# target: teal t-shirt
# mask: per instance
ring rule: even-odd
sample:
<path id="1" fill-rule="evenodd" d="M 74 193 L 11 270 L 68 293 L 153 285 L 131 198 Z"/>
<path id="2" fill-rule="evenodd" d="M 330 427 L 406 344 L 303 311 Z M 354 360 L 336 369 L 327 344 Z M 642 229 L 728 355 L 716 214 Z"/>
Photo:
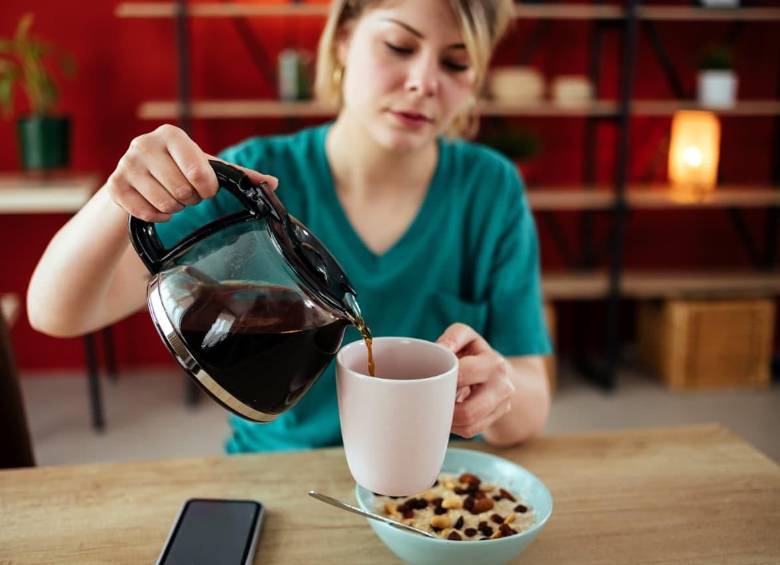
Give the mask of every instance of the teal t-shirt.
<path id="1" fill-rule="evenodd" d="M 280 180 L 277 193 L 289 212 L 310 228 L 338 260 L 358 292 L 358 302 L 374 336 L 405 336 L 436 340 L 452 322 L 462 322 L 471 326 L 505 356 L 548 354 L 551 350 L 542 310 L 538 242 L 533 218 L 516 167 L 497 152 L 478 144 L 440 139 L 437 166 L 421 208 L 405 233 L 392 247 L 379 256 L 370 250 L 355 231 L 339 201 L 324 147 L 330 123 L 291 135 L 252 138 L 219 154 L 224 160 L 276 176 Z M 270 423 L 258 424 L 230 415 L 233 432 L 226 445 L 228 453 L 300 449 L 341 445 L 333 362 L 297 405 Z M 238 209 L 238 201 L 223 189 L 213 198 L 177 213 L 168 223 L 158 225 L 158 232 L 164 243 L 172 244 L 203 225 Z M 352 327 L 345 336 L 344 344 L 361 338 Z"/>

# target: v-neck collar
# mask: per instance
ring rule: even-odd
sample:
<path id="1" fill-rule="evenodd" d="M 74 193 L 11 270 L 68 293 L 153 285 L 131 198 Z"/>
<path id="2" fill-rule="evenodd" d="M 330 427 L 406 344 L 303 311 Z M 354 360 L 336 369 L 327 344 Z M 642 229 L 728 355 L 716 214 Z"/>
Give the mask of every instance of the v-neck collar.
<path id="1" fill-rule="evenodd" d="M 360 262 L 367 268 L 375 268 L 381 264 L 391 263 L 411 249 L 419 248 L 415 243 L 424 232 L 426 221 L 440 199 L 437 194 L 442 190 L 442 171 L 445 166 L 445 154 L 442 140 L 437 138 L 437 160 L 434 171 L 421 204 L 412 221 L 401 236 L 387 249 L 379 255 L 370 249 L 356 230 L 345 210 L 338 195 L 332 170 L 327 156 L 326 145 L 327 135 L 333 122 L 321 127 L 317 153 L 318 164 L 323 174 L 321 178 L 325 179 L 323 189 L 327 192 L 325 202 L 328 212 Z"/>

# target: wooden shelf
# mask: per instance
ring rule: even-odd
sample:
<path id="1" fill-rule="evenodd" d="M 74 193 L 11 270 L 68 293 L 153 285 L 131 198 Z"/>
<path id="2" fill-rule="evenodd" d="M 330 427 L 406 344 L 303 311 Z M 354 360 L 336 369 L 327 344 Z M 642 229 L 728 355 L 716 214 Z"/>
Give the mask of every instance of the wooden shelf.
<path id="1" fill-rule="evenodd" d="M 190 17 L 200 17 L 221 18 L 242 16 L 246 17 L 323 16 L 327 15 L 329 6 L 324 4 L 226 4 L 202 2 L 196 2 L 188 4 L 188 9 Z M 121 2 L 116 6 L 115 15 L 121 18 L 173 18 L 176 14 L 176 5 L 172 2 Z"/>
<path id="2" fill-rule="evenodd" d="M 683 297 L 708 297 L 775 296 L 780 295 L 780 273 L 769 273 L 753 272 L 735 273 L 731 271 L 668 272 L 660 271 L 627 271 L 622 274 L 621 285 L 621 295 L 626 298 L 641 299 L 649 299 Z M 544 273 L 543 278 L 543 291 L 546 300 L 601 299 L 608 297 L 609 281 L 607 272 L 574 273 Z"/>
<path id="3" fill-rule="evenodd" d="M 692 100 L 686 101 L 664 100 L 641 100 L 633 99 L 632 104 L 632 115 L 657 116 L 670 115 L 679 110 L 703 110 L 710 111 L 723 116 L 769 116 L 780 115 L 780 100 L 750 100 L 740 101 L 732 108 L 712 108 L 702 107 Z"/>
<path id="4" fill-rule="evenodd" d="M 700 195 L 686 195 L 665 186 L 631 189 L 628 195 L 629 206 L 642 209 L 663 208 L 724 208 L 728 207 L 741 208 L 758 208 L 780 206 L 780 187 L 762 186 L 749 186 L 723 185 L 711 192 Z"/>
<path id="5" fill-rule="evenodd" d="M 0 214 L 31 213 L 70 213 L 78 211 L 89 199 L 99 186 L 99 178 L 97 174 L 81 174 L 55 175 L 46 177 L 19 173 L 1 173 L 0 178 Z"/>
<path id="6" fill-rule="evenodd" d="M 192 102 L 192 113 L 193 117 L 208 119 L 221 118 L 281 118 L 293 116 L 298 117 L 331 117 L 336 115 L 336 109 L 332 106 L 311 101 L 297 102 L 287 102 L 275 100 L 249 99 L 240 100 L 232 99 L 223 100 L 197 100 Z M 165 101 L 149 101 L 142 104 L 139 109 L 138 116 L 142 119 L 170 119 L 177 118 L 180 113 L 180 105 L 178 101 L 167 100 Z"/>
<path id="7" fill-rule="evenodd" d="M 749 185 L 722 185 L 712 192 L 696 196 L 683 194 L 667 185 L 631 185 L 627 187 L 626 198 L 629 208 L 640 209 L 688 208 L 757 208 L 780 206 L 780 187 Z M 529 189 L 528 196 L 531 207 L 536 211 L 549 210 L 607 210 L 614 205 L 615 199 L 610 187 L 604 185 L 591 187 L 549 187 Z"/>
<path id="8" fill-rule="evenodd" d="M 573 4 L 516 4 L 514 10 L 514 17 L 520 19 L 547 19 L 580 20 L 598 19 L 603 20 L 616 20 L 624 17 L 624 11 L 622 7 L 617 5 Z"/>
<path id="9" fill-rule="evenodd" d="M 702 8 L 683 6 L 646 6 L 638 8 L 638 18 L 643 19 L 661 21 L 751 21 L 768 22 L 780 20 L 780 8 L 748 8 L 726 9 Z M 189 16 L 194 17 L 221 18 L 242 16 L 243 17 L 325 17 L 330 6 L 323 4 L 227 4 L 201 2 L 189 4 Z M 522 4 L 515 6 L 514 16 L 521 19 L 602 20 L 618 20 L 625 17 L 625 10 L 619 5 L 573 4 L 554 4 L 548 5 Z M 173 18 L 177 12 L 174 2 L 120 2 L 115 9 L 115 15 L 121 18 Z"/>
<path id="10" fill-rule="evenodd" d="M 337 111 L 334 106 L 326 105 L 313 101 L 289 102 L 267 99 L 224 99 L 222 100 L 195 100 L 192 104 L 192 116 L 196 118 L 209 119 L 311 117 L 334 117 Z M 484 101 L 480 106 L 482 114 L 488 116 L 532 116 L 543 117 L 584 116 L 588 115 L 599 116 L 607 116 L 616 114 L 617 106 L 614 102 L 599 101 L 584 105 L 571 107 L 560 106 L 550 102 L 529 105 Z M 180 103 L 174 100 L 145 101 L 139 108 L 138 115 L 140 119 L 174 119 L 180 115 Z"/>
<path id="11" fill-rule="evenodd" d="M 545 272 L 542 276 L 542 284 L 543 296 L 546 301 L 557 300 L 602 299 L 607 296 L 608 288 L 608 278 L 606 273 L 573 272 L 559 273 L 551 273 Z"/>
<path id="12" fill-rule="evenodd" d="M 192 102 L 192 117 L 204 119 L 275 118 L 296 117 L 333 117 L 336 113 L 335 107 L 312 101 L 288 102 L 269 99 L 201 99 Z M 617 103 L 612 101 L 597 101 L 577 106 L 563 106 L 550 102 L 535 104 L 513 104 L 504 102 L 484 101 L 480 104 L 481 115 L 488 116 L 565 117 L 578 116 L 615 116 L 618 111 Z M 780 115 L 780 100 L 755 100 L 740 102 L 732 109 L 707 109 L 726 116 L 765 116 Z M 636 100 L 632 104 L 632 115 L 672 115 L 675 111 L 683 109 L 703 109 L 691 102 Z M 138 111 L 138 118 L 161 120 L 178 118 L 180 111 L 180 103 L 174 100 L 155 100 L 142 103 Z"/>
<path id="13" fill-rule="evenodd" d="M 480 114 L 484 116 L 513 116 L 546 117 L 591 116 L 612 116 L 617 115 L 618 109 L 617 103 L 612 101 L 599 100 L 581 104 L 562 105 L 549 101 L 542 101 L 538 103 L 522 104 L 482 100 L 479 105 Z"/>
<path id="14" fill-rule="evenodd" d="M 622 294 L 627 297 L 640 299 L 698 296 L 751 296 L 762 295 L 773 296 L 780 295 L 780 273 L 770 273 L 752 272 L 736 273 L 732 271 L 712 272 L 690 272 L 686 273 L 664 272 L 635 272 L 629 271 L 624 274 L 621 285 Z"/>
<path id="15" fill-rule="evenodd" d="M 660 21 L 746 21 L 769 22 L 780 20 L 780 8 L 772 7 L 724 8 L 723 9 L 685 6 L 643 6 L 638 9 L 638 14 L 640 19 Z"/>
<path id="16" fill-rule="evenodd" d="M 613 195 L 608 187 L 583 187 L 579 188 L 569 187 L 552 187 L 530 188 L 526 191 L 530 207 L 535 211 L 566 210 L 605 210 L 613 206 L 615 200 Z"/>

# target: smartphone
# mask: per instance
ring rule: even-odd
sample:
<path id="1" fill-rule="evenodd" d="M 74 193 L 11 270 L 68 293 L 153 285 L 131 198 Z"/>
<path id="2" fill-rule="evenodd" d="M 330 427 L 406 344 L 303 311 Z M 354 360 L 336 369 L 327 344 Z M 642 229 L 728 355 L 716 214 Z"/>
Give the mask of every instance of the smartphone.
<path id="1" fill-rule="evenodd" d="M 251 565 L 264 516 L 264 509 L 261 502 L 250 500 L 189 499 L 183 506 L 173 526 L 157 563 L 159 565 Z"/>

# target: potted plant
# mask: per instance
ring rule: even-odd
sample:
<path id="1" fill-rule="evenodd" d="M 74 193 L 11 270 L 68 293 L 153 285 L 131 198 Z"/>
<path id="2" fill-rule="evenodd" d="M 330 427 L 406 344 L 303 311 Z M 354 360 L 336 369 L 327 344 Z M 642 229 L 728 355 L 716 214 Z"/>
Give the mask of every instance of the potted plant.
<path id="1" fill-rule="evenodd" d="M 485 128 L 479 138 L 481 142 L 494 148 L 516 163 L 520 169 L 526 183 L 533 182 L 533 157 L 539 153 L 541 146 L 541 142 L 537 133 L 523 128 L 513 127 L 504 124 Z"/>
<path id="2" fill-rule="evenodd" d="M 702 53 L 699 65 L 698 86 L 698 101 L 701 106 L 715 108 L 729 108 L 734 106 L 736 102 L 737 84 L 737 78 L 733 70 L 733 54 L 731 48 L 725 45 L 714 45 L 709 47 Z"/>
<path id="3" fill-rule="evenodd" d="M 4 115 L 9 116 L 13 109 L 15 87 L 20 87 L 29 102 L 29 113 L 17 117 L 17 128 L 22 168 L 27 169 L 53 169 L 67 166 L 69 161 L 69 145 L 70 119 L 66 116 L 55 114 L 55 108 L 59 94 L 54 78 L 54 70 L 59 69 L 67 78 L 75 75 L 75 64 L 71 56 L 55 49 L 52 45 L 31 35 L 30 31 L 33 21 L 33 15 L 28 13 L 21 18 L 12 38 L 0 38 L 0 102 Z"/>

